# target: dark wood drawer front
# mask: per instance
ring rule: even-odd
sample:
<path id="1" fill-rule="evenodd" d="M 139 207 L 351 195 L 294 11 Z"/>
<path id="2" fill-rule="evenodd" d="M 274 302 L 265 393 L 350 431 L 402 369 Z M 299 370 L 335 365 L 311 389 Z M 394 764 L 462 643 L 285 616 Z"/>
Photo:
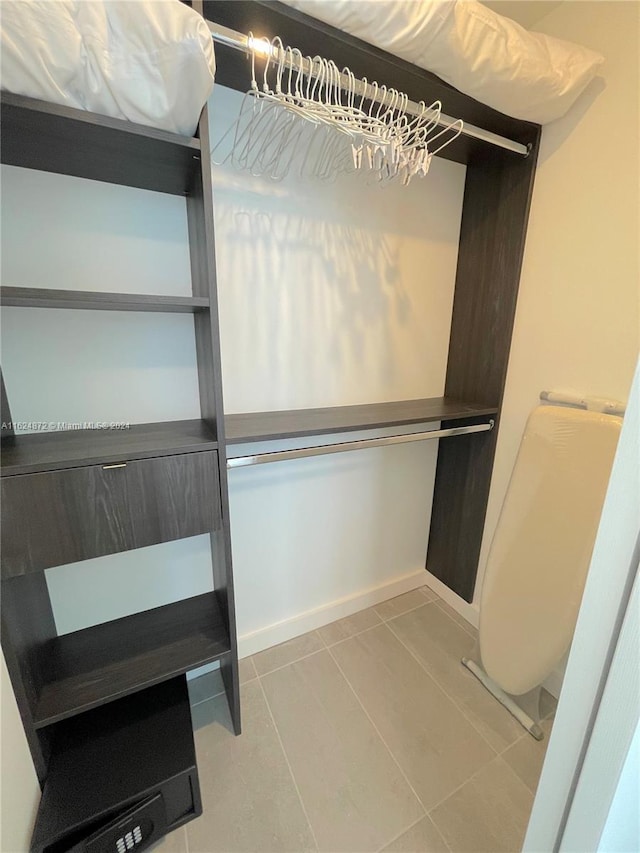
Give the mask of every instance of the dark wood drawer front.
<path id="1" fill-rule="evenodd" d="M 103 471 L 98 466 L 6 478 L 2 480 L 1 542 L 2 550 L 2 574 L 4 578 L 128 549 L 132 540 L 122 479 L 113 476 L 117 471 Z"/>
<path id="2" fill-rule="evenodd" d="M 220 526 L 220 503 L 216 451 L 139 460 L 116 466 L 94 466 L 3 478 L 1 517 L 2 576 L 6 578 L 65 564 L 208 532 Z"/>
<path id="3" fill-rule="evenodd" d="M 204 452 L 144 460 L 127 464 L 126 471 L 134 544 L 136 548 L 209 532 L 220 527 L 221 523 L 217 452 Z"/>

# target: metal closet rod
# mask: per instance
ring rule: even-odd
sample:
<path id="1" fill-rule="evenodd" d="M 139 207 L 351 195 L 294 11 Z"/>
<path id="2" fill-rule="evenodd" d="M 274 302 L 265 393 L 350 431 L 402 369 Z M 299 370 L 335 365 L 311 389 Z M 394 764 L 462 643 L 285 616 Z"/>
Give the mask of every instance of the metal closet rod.
<path id="1" fill-rule="evenodd" d="M 324 445 L 263 453 L 245 456 L 231 457 L 227 458 L 227 468 L 231 469 L 287 460 L 317 456 L 397 444 L 414 442 L 490 431 L 494 426 L 494 419 L 486 423 L 406 434 L 333 443 Z"/>
<path id="2" fill-rule="evenodd" d="M 463 124 L 462 135 L 471 138 L 476 139 L 513 152 L 526 157 L 529 153 L 529 148 L 525 145 L 465 122 Z M 250 40 L 248 36 L 213 22 L 207 21 L 213 40 L 218 43 L 250 54 Z M 369 99 L 379 101 L 384 105 L 392 105 L 392 95 L 380 96 L 380 90 L 371 85 L 360 80 L 355 80 L 355 94 Z M 412 115 L 420 115 L 422 111 L 422 106 L 410 100 L 406 106 L 406 112 Z M 446 127 L 458 120 L 441 113 L 438 124 L 442 127 Z M 347 75 L 341 74 L 340 79 L 341 89 L 351 88 L 352 82 Z M 311 63 L 305 59 L 303 65 L 303 73 L 307 75 L 312 71 Z M 264 39 L 253 37 L 253 43 L 265 43 Z M 274 60 L 278 59 L 278 50 L 274 48 L 272 53 Z M 299 60 L 294 67 L 298 67 Z M 293 66 L 292 62 L 287 64 Z"/>

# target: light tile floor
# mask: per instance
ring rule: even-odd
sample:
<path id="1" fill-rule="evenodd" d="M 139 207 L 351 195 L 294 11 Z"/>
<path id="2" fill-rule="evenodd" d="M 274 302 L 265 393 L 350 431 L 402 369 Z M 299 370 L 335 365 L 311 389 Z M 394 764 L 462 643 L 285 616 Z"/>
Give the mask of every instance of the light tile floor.
<path id="1" fill-rule="evenodd" d="M 550 716 L 544 723 L 545 741 L 536 743 L 460 664 L 460 658 L 474 651 L 475 630 L 425 586 L 241 661 L 243 735 L 234 737 L 217 672 L 190 683 L 204 815 L 166 838 L 154 853 L 276 853 L 310 851 L 330 853 L 516 853 L 520 851 L 552 724 Z"/>

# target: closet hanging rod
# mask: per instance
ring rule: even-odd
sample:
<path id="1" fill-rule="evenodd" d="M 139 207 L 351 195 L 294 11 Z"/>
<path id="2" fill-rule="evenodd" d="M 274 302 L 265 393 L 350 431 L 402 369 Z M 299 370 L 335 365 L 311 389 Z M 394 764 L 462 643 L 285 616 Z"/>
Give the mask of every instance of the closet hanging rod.
<path id="1" fill-rule="evenodd" d="M 528 146 L 486 130 L 464 122 L 461 135 L 482 141 L 513 152 L 525 157 L 529 154 Z M 250 54 L 250 40 L 248 36 L 213 22 L 207 21 L 213 41 L 224 45 Z M 377 95 L 376 100 L 385 105 L 391 105 L 393 99 L 390 94 L 380 98 L 380 90 L 360 80 L 355 80 L 355 95 L 372 99 Z M 415 102 L 409 101 L 406 106 L 406 112 L 412 115 L 421 115 L 422 107 Z M 442 113 L 439 118 L 438 125 L 444 127 L 450 126 L 456 119 Z M 340 75 L 340 84 L 343 89 L 353 84 L 346 75 Z M 266 40 L 254 37 L 253 42 L 265 47 L 270 43 Z M 311 64 L 305 59 L 303 65 L 303 73 L 310 74 Z M 277 60 L 279 51 L 272 47 L 273 58 Z"/>
<path id="2" fill-rule="evenodd" d="M 494 419 L 486 423 L 406 434 L 387 436 L 376 438 L 355 440 L 316 446 L 269 452 L 243 456 L 227 458 L 227 468 L 231 469 L 287 460 L 317 456 L 397 444 L 414 442 L 490 431 L 494 426 Z"/>

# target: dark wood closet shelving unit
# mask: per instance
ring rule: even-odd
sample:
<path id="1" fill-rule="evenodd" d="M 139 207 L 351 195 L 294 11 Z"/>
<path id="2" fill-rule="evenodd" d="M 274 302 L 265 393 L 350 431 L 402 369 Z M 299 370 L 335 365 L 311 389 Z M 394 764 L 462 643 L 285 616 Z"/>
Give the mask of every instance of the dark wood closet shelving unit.
<path id="1" fill-rule="evenodd" d="M 146 840 L 150 844 L 202 813 L 186 677 L 181 676 L 140 692 L 128 699 L 120 700 L 52 726 L 53 742 L 48 775 L 43 792 L 32 841 L 31 853 L 59 853 L 85 838 L 87 825 L 98 823 L 97 834 L 101 831 L 100 823 L 112 815 L 120 815 L 117 831 L 109 833 L 100 846 L 96 840 L 90 849 L 118 851 L 117 840 L 140 824 L 140 813 L 146 797 L 156 795 L 152 815 L 157 820 L 153 832 Z M 80 779 L 90 780 L 90 784 L 78 785 Z M 103 772 L 112 766 L 114 773 Z"/>
<path id="2" fill-rule="evenodd" d="M 228 444 L 310 436 L 343 432 L 435 422 L 446 422 L 454 420 L 480 418 L 496 415 L 496 408 L 477 405 L 442 397 L 403 401 L 338 407 L 235 414 L 225 414 L 226 438 Z"/>
<path id="3" fill-rule="evenodd" d="M 306 55 L 320 55 L 341 67 L 348 66 L 357 78 L 365 77 L 403 92 L 414 102 L 442 100 L 445 113 L 529 147 L 527 157 L 474 138 L 460 137 L 437 156 L 467 165 L 444 398 L 414 402 L 418 409 L 423 404 L 428 417 L 396 417 L 393 407 L 404 408 L 406 403 L 332 409 L 226 416 L 229 442 L 310 435 L 346 429 L 362 429 L 431 420 L 446 420 L 449 427 L 471 424 L 477 416 L 493 416 L 499 425 L 527 226 L 541 131 L 540 126 L 503 115 L 446 84 L 434 75 L 280 3 L 261 0 L 203 0 L 205 18 L 234 30 L 270 39 L 277 36 Z M 473 598 L 498 430 L 440 440 L 426 564 L 429 570 L 468 602 Z M 248 88 L 248 62 L 243 53 L 217 44 L 217 83 L 243 92 Z"/>
<path id="4" fill-rule="evenodd" d="M 52 803 L 67 816 L 70 804 L 61 805 L 69 788 L 58 768 L 69 765 L 69 752 L 75 749 L 68 733 L 83 733 L 85 753 L 97 753 L 113 708 L 125 726 L 129 707 L 132 720 L 150 692 L 161 700 L 164 686 L 201 665 L 219 662 L 235 732 L 240 734 L 241 724 L 222 397 L 207 108 L 201 115 L 196 138 L 189 138 L 4 92 L 1 96 L 1 157 L 4 164 L 183 196 L 188 227 L 192 291 L 191 297 L 3 286 L 0 295 L 4 307 L 190 313 L 194 318 L 201 419 L 133 425 L 127 428 L 79 429 L 15 435 L 10 412 L 11 376 L 2 387 L 2 645 L 33 760 L 44 791 L 32 849 L 45 849 L 60 829 L 61 820 Z M 204 533 L 211 537 L 213 591 L 58 636 L 44 572 L 51 567 Z M 187 773 L 179 804 L 188 820 L 201 812 L 195 765 Z M 108 762 L 99 769 L 119 780 L 127 757 L 114 754 L 112 768 Z M 130 779 L 129 798 L 143 796 L 144 767 Z M 83 765 L 84 775 L 72 783 L 79 789 L 92 786 L 96 769 Z M 183 733 L 166 730 L 152 745 L 170 744 Z M 158 725 L 178 718 L 159 709 Z M 167 782 L 166 804 L 175 796 L 175 784 Z M 124 734 L 113 730 L 114 743 L 122 745 Z M 188 740 L 193 744 L 187 699 Z M 85 816 L 95 823 L 97 812 Z"/>
<path id="5" fill-rule="evenodd" d="M 188 195 L 201 157 L 201 140 L 158 130 L 122 120 L 103 116 L 9 93 L 2 92 L 2 162 L 6 164 L 177 195 Z"/>
<path id="6" fill-rule="evenodd" d="M 208 310 L 210 303 L 208 297 L 194 297 L 101 292 L 3 286 L 0 290 L 0 303 L 5 306 L 22 307 L 75 309 L 175 313 L 191 313 Z"/>
<path id="7" fill-rule="evenodd" d="M 39 650 L 40 668 L 48 679 L 39 689 L 34 716 L 35 727 L 40 728 L 109 702 L 197 667 L 227 658 L 232 653 L 228 631 L 214 592 L 201 595 L 58 637 Z"/>
<path id="8" fill-rule="evenodd" d="M 541 127 L 502 115 L 447 85 L 430 73 L 281 4 L 254 0 L 192 2 L 210 20 L 238 31 L 282 40 L 309 55 L 319 54 L 356 74 L 405 92 L 412 101 L 442 100 L 446 113 L 529 147 L 527 158 L 474 138 L 461 137 L 438 155 L 467 166 L 444 397 L 331 408 L 223 415 L 215 262 L 215 250 L 207 107 L 203 110 L 196 137 L 190 138 L 2 92 L 1 157 L 6 164 L 185 197 L 191 262 L 192 296 L 176 296 L 96 292 L 5 286 L 0 294 L 4 306 L 192 313 L 196 343 L 201 419 L 139 425 L 122 430 L 90 430 L 14 435 L 3 381 L 2 526 L 2 645 L 37 773 L 45 789 L 33 850 L 43 850 L 47 834 L 62 831 L 50 804 L 66 790 L 60 768 L 70 767 L 73 738 L 83 739 L 87 755 L 98 754 L 87 725 L 104 726 L 112 707 L 125 719 L 131 707 L 132 731 L 140 732 L 136 718 L 149 695 L 174 683 L 184 699 L 184 672 L 206 663 L 219 660 L 235 731 L 241 731 L 226 465 L 227 445 L 441 421 L 447 426 L 467 425 L 493 418 L 499 424 Z M 43 569 L 207 531 L 210 535 L 214 591 L 62 636 L 57 633 Z M 426 564 L 430 571 L 468 602 L 473 595 L 497 438 L 496 430 L 440 440 Z M 245 92 L 250 68 L 246 56 L 217 44 L 217 83 Z M 186 820 L 200 812 L 196 775 L 185 773 L 196 784 Z"/>

